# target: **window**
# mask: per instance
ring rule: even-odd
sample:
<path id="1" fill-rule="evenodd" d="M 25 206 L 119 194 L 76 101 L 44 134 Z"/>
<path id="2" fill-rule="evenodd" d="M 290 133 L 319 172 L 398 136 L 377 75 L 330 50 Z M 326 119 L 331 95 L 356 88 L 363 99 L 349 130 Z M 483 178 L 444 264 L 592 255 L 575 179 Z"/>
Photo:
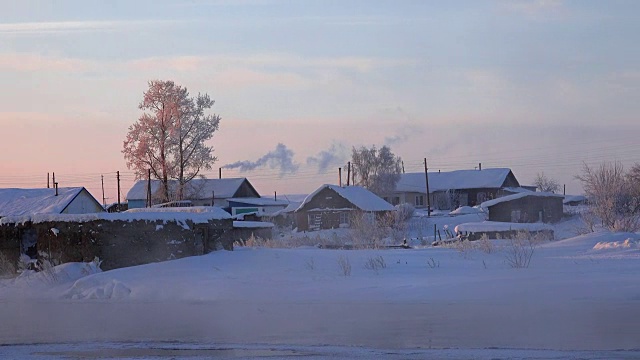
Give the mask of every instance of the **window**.
<path id="1" fill-rule="evenodd" d="M 415 205 L 418 206 L 423 206 L 424 204 L 424 197 L 423 195 L 419 195 L 415 197 Z"/>
<path id="2" fill-rule="evenodd" d="M 520 210 L 514 210 L 512 211 L 511 212 L 511 222 L 516 223 L 520 222 L 521 212 Z"/>
<path id="3" fill-rule="evenodd" d="M 345 212 L 342 212 L 338 215 L 340 215 L 340 225 L 347 224 L 348 226 L 349 222 L 349 213 Z"/>
<path id="4" fill-rule="evenodd" d="M 400 198 L 396 196 L 397 197 L 393 197 L 392 205 L 398 205 L 400 202 Z"/>

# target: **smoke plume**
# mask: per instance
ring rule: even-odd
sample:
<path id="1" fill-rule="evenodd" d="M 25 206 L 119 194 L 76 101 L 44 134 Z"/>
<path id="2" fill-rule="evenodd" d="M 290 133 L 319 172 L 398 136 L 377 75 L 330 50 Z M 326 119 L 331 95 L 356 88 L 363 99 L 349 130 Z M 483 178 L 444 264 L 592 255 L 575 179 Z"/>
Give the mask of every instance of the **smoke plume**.
<path id="1" fill-rule="evenodd" d="M 318 173 L 323 173 L 332 166 L 339 166 L 343 165 L 348 157 L 347 150 L 344 144 L 338 143 L 333 143 L 329 149 L 320 151 L 319 153 L 314 156 L 308 157 L 306 161 L 308 165 L 317 166 L 318 168 Z"/>
<path id="2" fill-rule="evenodd" d="M 295 174 L 300 166 L 293 161 L 294 152 L 281 143 L 279 143 L 274 150 L 264 155 L 255 161 L 245 160 L 225 165 L 223 168 L 230 169 L 238 169 L 242 172 L 251 171 L 261 167 L 267 166 L 272 169 L 278 169 L 281 177 L 282 176 L 287 173 Z"/>

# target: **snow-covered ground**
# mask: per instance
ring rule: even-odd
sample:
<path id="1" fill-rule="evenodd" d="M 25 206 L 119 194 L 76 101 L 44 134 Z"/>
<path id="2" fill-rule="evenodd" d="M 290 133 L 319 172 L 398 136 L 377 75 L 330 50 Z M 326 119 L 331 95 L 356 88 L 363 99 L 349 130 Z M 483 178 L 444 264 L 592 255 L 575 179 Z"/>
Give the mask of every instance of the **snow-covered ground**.
<path id="1" fill-rule="evenodd" d="M 600 232 L 537 244 L 529 268 L 513 268 L 509 265 L 510 241 L 497 239 L 484 248 L 428 247 L 381 250 L 330 250 L 307 247 L 289 249 L 239 248 L 232 252 L 221 251 L 201 256 L 103 272 L 85 264 L 66 264 L 50 272 L 24 274 L 18 278 L 0 280 L 0 351 L 10 358 L 262 358 L 268 358 L 517 359 L 640 359 L 640 281 L 640 247 L 638 234 Z M 556 225 L 556 233 L 569 235 L 576 221 Z M 430 220 L 455 227 L 457 220 L 450 216 Z"/>

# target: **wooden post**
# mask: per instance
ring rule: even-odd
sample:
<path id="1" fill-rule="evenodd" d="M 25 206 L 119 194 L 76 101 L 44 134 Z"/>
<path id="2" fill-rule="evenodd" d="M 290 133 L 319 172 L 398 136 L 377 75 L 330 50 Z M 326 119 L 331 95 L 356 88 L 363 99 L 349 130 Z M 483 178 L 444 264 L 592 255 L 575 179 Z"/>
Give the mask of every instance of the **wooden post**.
<path id="1" fill-rule="evenodd" d="M 428 217 L 430 217 L 431 209 L 429 185 L 428 170 L 426 157 L 425 159 L 424 157 L 425 179 L 426 177 L 426 191 L 427 203 Z"/>
<path id="2" fill-rule="evenodd" d="M 347 186 L 350 186 L 351 167 L 351 162 L 348 162 L 347 173 Z"/>
<path id="3" fill-rule="evenodd" d="M 437 226 L 438 225 L 434 224 L 434 242 L 436 242 L 437 238 L 436 239 L 437 233 Z"/>

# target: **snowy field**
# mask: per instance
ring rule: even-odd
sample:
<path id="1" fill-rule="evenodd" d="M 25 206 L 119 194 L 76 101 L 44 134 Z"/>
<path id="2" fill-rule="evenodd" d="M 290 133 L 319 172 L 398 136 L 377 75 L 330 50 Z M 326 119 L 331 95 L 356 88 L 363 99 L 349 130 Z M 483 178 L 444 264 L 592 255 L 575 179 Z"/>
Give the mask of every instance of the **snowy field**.
<path id="1" fill-rule="evenodd" d="M 49 272 L 24 274 L 17 278 L 0 280 L 0 354 L 2 358 L 30 359 L 287 358 L 324 359 L 346 358 L 432 359 L 640 359 L 640 236 L 633 233 L 612 233 L 604 231 L 569 238 L 574 223 L 558 224 L 556 233 L 568 238 L 536 244 L 529 268 L 514 268 L 509 265 L 510 241 L 492 240 L 488 248 L 436 247 L 384 250 L 329 250 L 310 247 L 288 249 L 238 248 L 232 252 L 222 251 L 195 257 L 103 272 L 88 264 L 65 264 Z M 447 222 L 455 218 L 445 217 L 433 221 Z"/>

